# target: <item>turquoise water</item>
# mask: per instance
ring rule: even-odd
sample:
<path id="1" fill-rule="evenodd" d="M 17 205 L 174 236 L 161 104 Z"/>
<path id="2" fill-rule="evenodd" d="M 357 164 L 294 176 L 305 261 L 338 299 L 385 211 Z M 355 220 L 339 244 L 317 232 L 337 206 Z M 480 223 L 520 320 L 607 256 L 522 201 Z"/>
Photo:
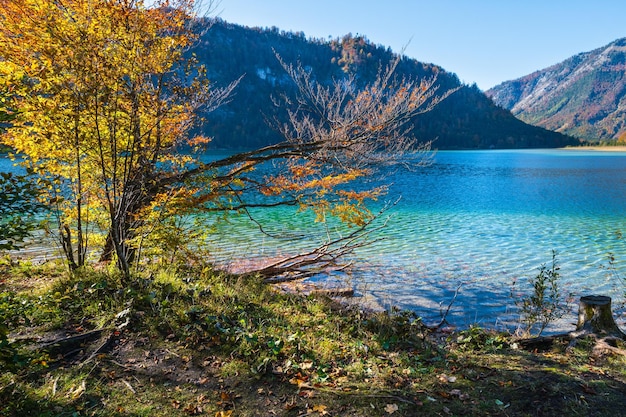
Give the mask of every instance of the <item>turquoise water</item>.
<path id="1" fill-rule="evenodd" d="M 521 151 L 442 151 L 437 153 L 431 166 L 411 170 L 400 168 L 386 175 L 382 181 L 392 184 L 387 197 L 390 201 L 400 197 L 400 201 L 387 213 L 391 216 L 386 227 L 375 236 L 385 239 L 357 252 L 355 271 L 351 275 L 338 277 L 352 283 L 363 301 L 374 307 L 387 309 L 393 306 L 415 310 L 428 322 L 439 321 L 441 308 L 446 309 L 456 290 L 460 288 L 448 318 L 452 324 L 463 327 L 473 324 L 494 327 L 514 327 L 519 317 L 511 294 L 513 281 L 519 287 L 528 289 L 528 279 L 537 275 L 539 267 L 551 261 L 552 250 L 557 251 L 563 293 L 572 293 L 574 310 L 580 296 L 593 293 L 613 296 L 617 314 L 621 315 L 625 285 L 615 274 L 626 277 L 626 240 L 620 236 L 626 229 L 626 153 L 571 150 L 525 150 Z M 278 211 L 271 214 L 257 213 L 271 231 L 282 236 L 304 234 L 304 239 L 293 241 L 269 239 L 241 220 L 226 226 L 226 234 L 239 236 L 220 255 L 234 263 L 249 261 L 257 255 L 270 256 L 276 252 L 289 253 L 324 236 L 324 231 L 307 229 L 303 220 L 289 212 Z M 557 328 L 566 328 L 576 319 L 573 313 L 557 324 Z M 608 269 L 608 253 L 616 255 L 616 272 Z"/>
<path id="2" fill-rule="evenodd" d="M 0 172 L 16 172 L 21 171 L 15 166 L 15 162 L 10 160 L 6 155 L 4 155 L 0 154 Z"/>
<path id="3" fill-rule="evenodd" d="M 402 307 L 415 309 L 426 318 L 437 320 L 440 302 L 446 307 L 457 287 L 462 286 L 453 307 L 451 323 L 462 326 L 477 323 L 491 326 L 504 325 L 516 318 L 514 303 L 510 295 L 513 280 L 525 286 L 529 277 L 535 276 L 541 264 L 550 262 L 552 249 L 557 251 L 563 290 L 576 298 L 592 293 L 611 295 L 619 309 L 626 286 L 608 267 L 608 252 L 617 257 L 617 274 L 626 278 L 626 240 L 620 236 L 626 229 L 626 153 L 594 152 L 567 150 L 439 152 L 433 165 L 411 173 L 397 173 L 391 194 L 401 194 L 403 198 L 385 232 L 389 238 L 368 253 L 368 258 L 375 260 L 374 270 L 386 278 L 380 288 L 368 279 L 370 291 L 377 300 Z"/>
<path id="4" fill-rule="evenodd" d="M 385 174 L 381 181 L 391 184 L 386 200 L 401 199 L 387 213 L 390 217 L 386 226 L 373 237 L 384 239 L 356 252 L 352 273 L 331 277 L 355 286 L 360 301 L 375 308 L 401 307 L 414 310 L 428 322 L 436 322 L 459 288 L 448 318 L 453 325 L 464 327 L 474 323 L 491 327 L 514 327 L 518 317 L 511 293 L 513 281 L 523 288 L 542 264 L 550 262 L 553 249 L 558 252 L 563 293 L 571 293 L 576 301 L 581 295 L 600 294 L 613 296 L 618 322 L 624 323 L 623 295 L 626 286 L 615 274 L 626 278 L 626 239 L 620 235 L 626 232 L 626 153 L 571 150 L 518 150 L 514 151 L 441 151 L 436 154 L 432 165 L 411 170 L 401 167 Z M 272 238 L 262 233 L 244 217 L 233 217 L 226 223 L 217 223 L 213 255 L 218 261 L 239 268 L 260 258 L 288 254 L 319 243 L 327 234 L 320 224 L 311 226 L 311 216 L 298 214 L 288 209 L 252 213 L 264 224 L 266 231 L 281 238 Z M 572 314 L 553 328 L 568 328 L 576 316 Z M 608 269 L 608 253 L 613 253 L 617 260 L 615 272 Z M 0 170 L 9 163 L 0 159 Z M 316 277 L 321 282 L 329 277 Z"/>

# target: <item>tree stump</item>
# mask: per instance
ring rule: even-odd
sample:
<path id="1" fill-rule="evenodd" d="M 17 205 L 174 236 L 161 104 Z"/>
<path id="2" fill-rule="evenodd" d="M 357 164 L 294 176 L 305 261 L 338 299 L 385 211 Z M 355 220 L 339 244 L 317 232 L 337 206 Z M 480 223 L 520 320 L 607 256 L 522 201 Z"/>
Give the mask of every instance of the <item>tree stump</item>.
<path id="1" fill-rule="evenodd" d="M 580 297 L 578 323 L 575 331 L 567 333 L 519 340 L 518 343 L 524 349 L 529 350 L 546 349 L 551 347 L 555 340 L 570 340 L 568 350 L 574 347 L 581 338 L 591 336 L 596 342 L 592 352 L 594 355 L 601 356 L 609 352 L 626 356 L 626 350 L 621 349 L 617 344 L 618 339 L 626 340 L 626 334 L 621 331 L 615 322 L 612 314 L 611 305 L 611 298 L 607 296 L 592 295 Z"/>
<path id="2" fill-rule="evenodd" d="M 593 334 L 600 336 L 611 336 L 624 339 L 626 335 L 621 331 L 615 322 L 612 314 L 611 305 L 611 298 L 607 296 L 591 295 L 581 297 L 579 307 L 578 321 L 576 329 L 574 333 L 578 335 Z"/>

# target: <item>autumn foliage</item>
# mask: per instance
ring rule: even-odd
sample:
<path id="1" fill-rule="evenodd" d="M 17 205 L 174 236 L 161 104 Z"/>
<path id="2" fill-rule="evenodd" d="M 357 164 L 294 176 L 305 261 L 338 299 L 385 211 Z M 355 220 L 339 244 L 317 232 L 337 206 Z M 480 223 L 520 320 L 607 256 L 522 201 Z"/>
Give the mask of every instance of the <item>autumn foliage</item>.
<path id="1" fill-rule="evenodd" d="M 372 175 L 377 167 L 398 161 L 403 154 L 421 149 L 407 133 L 410 117 L 431 109 L 450 92 L 435 96 L 435 79 L 421 80 L 397 79 L 394 74 L 400 59 L 380 68 L 376 81 L 358 89 L 355 78 L 349 75 L 331 85 L 322 85 L 303 66 L 280 62 L 299 90 L 298 102 L 280 102 L 288 114 L 288 122 L 274 126 L 285 137 L 282 143 L 204 163 L 201 153 L 209 139 L 192 135 L 200 109 L 211 110 L 222 104 L 237 84 L 238 74 L 233 74 L 233 83 L 218 89 L 210 83 L 203 67 L 187 52 L 207 21 L 195 19 L 196 3 L 192 0 L 163 0 L 147 6 L 142 0 L 0 0 L 0 88 L 8 91 L 12 108 L 18 109 L 12 128 L 1 137 L 1 142 L 12 147 L 40 177 L 50 180 L 48 201 L 54 208 L 58 237 L 72 270 L 87 264 L 89 254 L 100 253 L 94 260 L 114 260 L 127 278 L 154 237 L 169 231 L 180 233 L 175 219 L 189 214 L 244 211 L 251 207 L 271 207 L 288 204 L 314 210 L 320 222 L 332 215 L 355 227 L 366 228 L 373 216 L 365 201 L 378 198 L 385 189 L 350 186 L 358 179 Z M 274 170 L 260 172 L 258 168 L 272 161 Z"/>
<path id="2" fill-rule="evenodd" d="M 190 25 L 195 4 L 191 1 L 165 1 L 148 8 L 140 1 L 24 1 L 2 0 L 0 18 L 1 80 L 10 92 L 19 111 L 13 127 L 1 140 L 28 158 L 28 163 L 42 176 L 54 180 L 56 186 L 50 189 L 50 196 L 57 209 L 60 237 L 70 264 L 74 268 L 85 265 L 91 231 L 102 230 L 107 234 L 103 257 L 116 253 L 121 269 L 127 272 L 134 255 L 129 243 L 134 237 L 133 229 L 142 221 L 134 216 L 160 195 L 158 181 L 166 167 L 168 175 L 181 169 L 191 161 L 179 153 L 182 146 L 198 147 L 207 141 L 202 138 L 190 138 L 187 133 L 194 123 L 198 107 L 216 105 L 226 94 L 221 90 L 211 90 L 200 66 L 182 56 L 195 37 Z"/>

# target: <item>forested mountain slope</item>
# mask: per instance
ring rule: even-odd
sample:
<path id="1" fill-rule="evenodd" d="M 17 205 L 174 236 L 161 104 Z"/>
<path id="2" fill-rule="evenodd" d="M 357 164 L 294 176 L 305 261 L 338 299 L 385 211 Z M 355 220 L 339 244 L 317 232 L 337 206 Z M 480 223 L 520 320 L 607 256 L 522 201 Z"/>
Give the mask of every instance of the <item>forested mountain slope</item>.
<path id="1" fill-rule="evenodd" d="M 285 119 L 285 107 L 277 105 L 274 99 L 282 95 L 293 98 L 296 94 L 295 86 L 280 65 L 276 53 L 287 63 L 300 63 L 311 70 L 317 80 L 324 83 L 346 76 L 346 71 L 356 71 L 358 83 L 368 83 L 375 78 L 381 64 L 388 63 L 395 55 L 390 49 L 373 44 L 363 37 L 347 35 L 335 40 L 307 39 L 303 33 L 284 32 L 276 28 L 248 28 L 218 20 L 209 21 L 213 24 L 203 35 L 193 52 L 207 68 L 209 76 L 215 83 L 223 85 L 244 75 L 230 102 L 208 116 L 203 132 L 213 138 L 213 146 L 223 148 L 251 148 L 278 142 L 282 139 L 271 126 L 271 122 Z M 404 56 L 397 72 L 398 77 L 429 77 L 437 74 L 440 92 L 459 87 L 457 91 L 431 112 L 415 118 L 413 133 L 422 141 L 435 140 L 433 148 L 445 149 L 558 147 L 579 142 L 572 138 L 526 124 L 517 119 L 508 111 L 497 106 L 475 86 L 461 85 L 457 76 L 435 65 L 422 63 Z"/>
<path id="2" fill-rule="evenodd" d="M 497 104 L 509 110 L 523 121 L 552 130 L 593 141 L 601 140 L 626 143 L 626 38 L 622 38 L 595 50 L 576 55 L 560 63 L 516 80 L 504 82 L 486 92 Z"/>

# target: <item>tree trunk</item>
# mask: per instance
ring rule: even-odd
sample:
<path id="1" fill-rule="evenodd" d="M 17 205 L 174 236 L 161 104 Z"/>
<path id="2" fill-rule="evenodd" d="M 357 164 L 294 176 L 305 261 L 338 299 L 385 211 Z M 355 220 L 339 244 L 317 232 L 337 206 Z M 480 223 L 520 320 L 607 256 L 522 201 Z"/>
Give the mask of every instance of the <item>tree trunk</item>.
<path id="1" fill-rule="evenodd" d="M 584 296 L 580 298 L 578 321 L 575 333 L 580 334 L 595 334 L 599 336 L 612 336 L 624 339 L 626 335 L 620 330 L 614 320 L 611 309 L 611 298 L 607 296 L 592 295 L 590 296 Z"/>

